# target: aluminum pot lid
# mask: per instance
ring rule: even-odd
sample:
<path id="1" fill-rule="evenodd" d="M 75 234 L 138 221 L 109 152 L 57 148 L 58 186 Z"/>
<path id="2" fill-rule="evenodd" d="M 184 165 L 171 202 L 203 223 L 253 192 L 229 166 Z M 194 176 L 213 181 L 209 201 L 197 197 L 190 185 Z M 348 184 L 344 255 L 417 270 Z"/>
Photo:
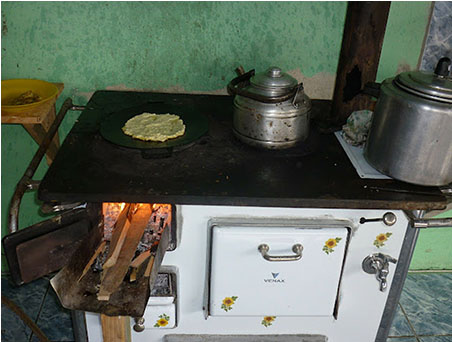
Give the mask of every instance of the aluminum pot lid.
<path id="1" fill-rule="evenodd" d="M 250 80 L 251 86 L 249 90 L 262 95 L 273 96 L 278 95 L 282 95 L 286 94 L 294 89 L 298 84 L 297 80 L 288 74 L 283 72 L 279 67 L 274 66 L 269 68 L 264 72 L 254 75 Z"/>
<path id="2" fill-rule="evenodd" d="M 439 76 L 434 73 L 430 73 L 421 71 L 410 71 L 399 74 L 394 81 L 405 90 L 413 92 L 418 95 L 427 97 L 436 100 L 448 102 L 452 102 L 452 79 L 447 76 Z"/>

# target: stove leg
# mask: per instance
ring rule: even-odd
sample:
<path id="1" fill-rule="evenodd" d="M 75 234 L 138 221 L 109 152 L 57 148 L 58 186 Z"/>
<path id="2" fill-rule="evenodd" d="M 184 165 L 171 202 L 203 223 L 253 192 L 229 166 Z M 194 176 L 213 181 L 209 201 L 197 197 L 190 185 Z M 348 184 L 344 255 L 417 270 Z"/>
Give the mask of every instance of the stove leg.
<path id="1" fill-rule="evenodd" d="M 75 342 L 88 342 L 87 328 L 86 327 L 85 312 L 76 310 L 71 310 L 71 314 L 73 330 L 74 334 Z"/>
<path id="2" fill-rule="evenodd" d="M 404 283 L 406 278 L 413 253 L 419 232 L 419 230 L 408 226 L 406 231 L 404 240 L 396 269 L 395 269 L 391 288 L 388 295 L 385 307 L 375 341 L 376 342 L 386 342 L 396 311 L 398 303 L 400 299 Z"/>
<path id="3" fill-rule="evenodd" d="M 118 316 L 112 317 L 105 315 L 101 314 L 101 322 L 102 328 L 103 342 L 131 342 L 131 337 L 130 318 L 127 316 Z"/>

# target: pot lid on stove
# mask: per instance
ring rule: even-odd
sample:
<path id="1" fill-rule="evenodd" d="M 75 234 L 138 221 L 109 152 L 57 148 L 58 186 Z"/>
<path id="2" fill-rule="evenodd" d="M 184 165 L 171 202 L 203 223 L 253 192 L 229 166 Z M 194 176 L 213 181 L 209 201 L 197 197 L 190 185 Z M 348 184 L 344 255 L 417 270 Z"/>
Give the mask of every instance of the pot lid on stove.
<path id="1" fill-rule="evenodd" d="M 279 67 L 273 66 L 268 68 L 265 72 L 259 73 L 250 78 L 250 82 L 251 86 L 247 90 L 256 94 L 269 97 L 285 95 L 291 92 L 298 84 L 297 80 L 288 74 L 283 72 Z"/>
<path id="2" fill-rule="evenodd" d="M 415 71 L 403 72 L 396 77 L 394 81 L 399 87 L 415 95 L 426 97 L 430 99 L 445 102 L 452 103 L 452 80 L 449 74 L 449 70 L 451 62 L 450 58 L 444 57 L 439 60 L 434 73 L 422 71 Z"/>

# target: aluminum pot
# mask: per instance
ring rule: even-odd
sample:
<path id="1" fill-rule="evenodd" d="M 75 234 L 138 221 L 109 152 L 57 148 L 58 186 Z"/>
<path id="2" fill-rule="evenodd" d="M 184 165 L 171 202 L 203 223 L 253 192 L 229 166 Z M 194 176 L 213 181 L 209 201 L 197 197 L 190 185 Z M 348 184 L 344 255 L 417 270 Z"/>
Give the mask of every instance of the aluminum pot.
<path id="1" fill-rule="evenodd" d="M 449 75 L 451 60 L 443 57 L 438 63 L 434 73 L 416 71 L 404 72 L 393 78 L 385 80 L 381 85 L 364 153 L 366 160 L 375 168 L 381 172 L 395 179 L 419 185 L 434 186 L 446 185 L 452 182 L 452 80 Z"/>
<path id="2" fill-rule="evenodd" d="M 302 83 L 298 84 L 297 80 L 284 72 L 279 67 L 270 67 L 265 72 L 256 74 L 253 70 L 238 77 L 231 81 L 228 86 L 229 93 L 235 95 L 233 106 L 233 132 L 239 140 L 253 146 L 269 149 L 282 149 L 292 147 L 306 139 L 309 133 L 309 123 L 311 108 L 311 102 L 304 92 Z"/>

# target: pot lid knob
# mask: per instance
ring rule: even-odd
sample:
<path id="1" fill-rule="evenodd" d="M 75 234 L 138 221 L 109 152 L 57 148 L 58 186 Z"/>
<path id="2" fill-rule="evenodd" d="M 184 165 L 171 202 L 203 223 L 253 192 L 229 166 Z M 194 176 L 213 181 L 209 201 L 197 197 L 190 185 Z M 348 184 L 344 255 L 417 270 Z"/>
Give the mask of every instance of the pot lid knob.
<path id="1" fill-rule="evenodd" d="M 447 57 L 444 57 L 440 59 L 437 64 L 434 73 L 438 76 L 447 77 L 449 74 L 449 68 L 451 64 L 451 59 Z"/>
<path id="2" fill-rule="evenodd" d="M 267 74 L 271 77 L 281 77 L 282 75 L 282 70 L 280 68 L 276 67 L 271 67 L 267 70 Z"/>
<path id="3" fill-rule="evenodd" d="M 423 71 L 412 71 L 404 72 L 396 76 L 394 83 L 403 89 L 417 96 L 425 97 L 429 99 L 443 102 L 452 103 L 452 80 L 449 76 L 449 70 L 451 63 L 451 59 L 447 57 L 444 57 L 439 60 L 435 69 L 434 73 Z"/>

